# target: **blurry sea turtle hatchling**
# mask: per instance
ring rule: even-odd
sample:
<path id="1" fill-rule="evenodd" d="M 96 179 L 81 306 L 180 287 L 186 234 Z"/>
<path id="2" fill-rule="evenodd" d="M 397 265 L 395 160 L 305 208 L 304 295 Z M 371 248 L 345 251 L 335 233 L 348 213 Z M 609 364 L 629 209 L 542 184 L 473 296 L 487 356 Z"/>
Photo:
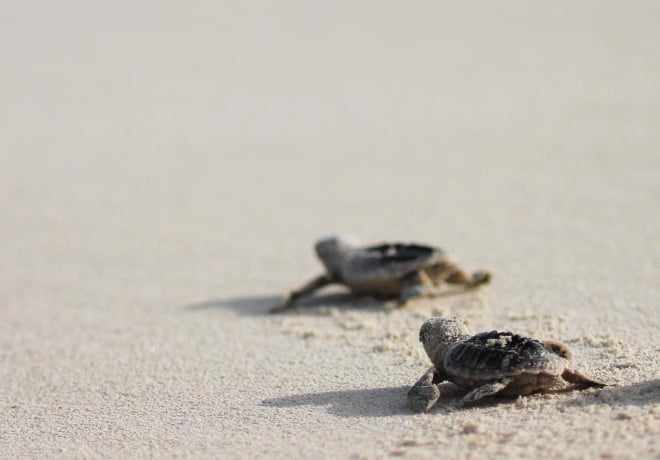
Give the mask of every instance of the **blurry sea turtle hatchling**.
<path id="1" fill-rule="evenodd" d="M 607 386 L 568 368 L 572 353 L 566 345 L 552 340 L 540 341 L 508 332 L 490 331 L 471 336 L 460 319 L 431 318 L 422 324 L 419 337 L 433 365 L 408 392 L 408 405 L 417 412 L 427 412 L 438 400 L 441 395 L 437 384 L 448 380 L 471 391 L 463 397 L 463 403 L 471 403 L 491 395 L 511 396 L 526 395 L 536 392 L 564 388 L 570 383 L 581 389 Z"/>
<path id="2" fill-rule="evenodd" d="M 417 298 L 430 297 L 438 293 L 437 287 L 443 282 L 471 288 L 489 282 L 491 277 L 490 272 L 480 271 L 469 274 L 459 267 L 454 259 L 439 248 L 425 245 L 400 243 L 387 243 L 370 246 L 362 246 L 355 238 L 334 236 L 318 241 L 315 246 L 316 252 L 326 271 L 290 294 L 283 303 L 272 309 L 272 314 L 289 309 L 301 298 L 308 295 L 321 288 L 331 284 L 345 285 L 355 294 L 385 299 L 398 299 L 400 307 Z"/>

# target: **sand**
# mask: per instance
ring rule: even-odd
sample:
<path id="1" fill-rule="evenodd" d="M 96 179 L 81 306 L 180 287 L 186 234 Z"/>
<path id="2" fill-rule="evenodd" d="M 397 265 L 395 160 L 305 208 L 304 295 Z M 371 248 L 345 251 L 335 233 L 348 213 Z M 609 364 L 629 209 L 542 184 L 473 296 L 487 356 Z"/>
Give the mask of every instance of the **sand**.
<path id="1" fill-rule="evenodd" d="M 660 56 L 657 2 L 400 2 L 61 2 L 7 3 L 0 18 L 0 380 L 0 458 L 385 458 L 660 458 L 660 212 Z M 429 414 L 412 414 L 406 407 L 406 391 L 429 365 L 416 335 L 423 320 L 437 315 L 463 317 L 474 331 L 501 329 L 564 341 L 573 348 L 575 368 L 611 385 L 607 388 L 489 401 L 467 408 L 460 405 L 462 391 L 446 383 L 440 403 Z M 321 270 L 311 248 L 316 238 L 333 233 L 353 233 L 369 243 L 390 240 L 418 241 L 443 246 L 467 268 L 492 270 L 493 284 L 477 292 L 445 296 L 402 311 L 331 288 L 296 311 L 275 317 L 264 313 L 286 293 Z"/>

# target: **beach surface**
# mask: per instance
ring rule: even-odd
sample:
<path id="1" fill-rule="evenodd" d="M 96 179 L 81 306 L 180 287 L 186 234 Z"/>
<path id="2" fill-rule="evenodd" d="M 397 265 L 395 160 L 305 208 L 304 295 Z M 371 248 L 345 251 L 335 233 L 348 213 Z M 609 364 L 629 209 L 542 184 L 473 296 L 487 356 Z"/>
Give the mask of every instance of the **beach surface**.
<path id="1" fill-rule="evenodd" d="M 501 458 L 660 459 L 660 80 L 660 4 L 651 1 L 465 2 L 86 2 L 11 2 L 0 16 L 0 458 Z M 406 392 L 430 365 L 417 336 L 422 321 L 433 316 L 459 316 L 476 332 L 496 329 L 563 341 L 573 349 L 573 367 L 610 386 L 461 405 L 462 389 L 443 383 L 441 401 L 427 414 L 413 414 L 406 406 Z M 446 295 L 402 309 L 372 299 L 351 297 L 340 287 L 328 289 L 284 315 L 266 314 L 286 293 L 321 272 L 313 242 L 329 234 L 354 234 L 367 243 L 401 240 L 442 246 L 469 270 L 489 269 L 494 282 L 479 290 Z"/>

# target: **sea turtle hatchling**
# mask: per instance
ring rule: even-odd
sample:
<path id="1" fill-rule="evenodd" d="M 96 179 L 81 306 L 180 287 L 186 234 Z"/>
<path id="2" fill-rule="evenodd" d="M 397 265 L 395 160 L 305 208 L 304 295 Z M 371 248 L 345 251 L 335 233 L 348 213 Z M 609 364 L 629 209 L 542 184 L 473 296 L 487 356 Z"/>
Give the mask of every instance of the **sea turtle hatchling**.
<path id="1" fill-rule="evenodd" d="M 399 299 L 399 304 L 404 305 L 413 298 L 429 297 L 437 293 L 436 287 L 442 282 L 470 287 L 474 287 L 489 282 L 491 274 L 482 270 L 469 275 L 458 266 L 455 260 L 439 248 L 417 244 L 387 243 L 370 246 L 362 246 L 354 237 L 335 237 L 324 238 L 316 243 L 315 250 L 326 271 L 289 295 L 282 304 L 270 310 L 272 314 L 289 309 L 302 297 L 330 284 L 341 284 L 347 286 L 353 293 L 387 299 Z"/>
<path id="2" fill-rule="evenodd" d="M 447 380 L 471 391 L 463 399 L 463 403 L 471 403 L 490 395 L 514 396 L 558 388 L 570 383 L 575 384 L 582 388 L 606 386 L 567 368 L 571 355 L 570 349 L 560 342 L 549 340 L 543 342 L 508 332 L 491 331 L 470 336 L 464 323 L 458 319 L 432 318 L 422 324 L 419 337 L 433 365 L 408 392 L 408 405 L 417 412 L 426 412 L 439 400 L 440 392 L 437 384 Z"/>

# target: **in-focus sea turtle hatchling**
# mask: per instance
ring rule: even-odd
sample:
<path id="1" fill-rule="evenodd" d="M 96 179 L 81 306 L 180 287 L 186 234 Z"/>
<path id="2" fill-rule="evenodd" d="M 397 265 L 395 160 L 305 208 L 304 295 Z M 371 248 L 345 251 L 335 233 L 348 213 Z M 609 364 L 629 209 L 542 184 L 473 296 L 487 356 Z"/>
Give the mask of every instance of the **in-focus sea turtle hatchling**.
<path id="1" fill-rule="evenodd" d="M 347 286 L 353 293 L 387 299 L 399 299 L 400 305 L 404 305 L 411 299 L 422 297 L 429 297 L 437 293 L 435 288 L 442 282 L 472 287 L 487 283 L 491 277 L 490 272 L 478 271 L 469 275 L 458 266 L 455 260 L 439 248 L 417 244 L 395 243 L 387 243 L 370 246 L 361 246 L 356 239 L 349 237 L 331 237 L 318 241 L 315 246 L 317 255 L 325 267 L 326 272 L 318 276 L 299 289 L 292 292 L 281 305 L 271 309 L 272 313 L 283 311 L 293 306 L 297 300 L 327 285 L 340 284 Z"/>
<path id="2" fill-rule="evenodd" d="M 566 382 L 576 384 L 582 388 L 606 386 L 567 368 L 571 355 L 570 349 L 560 342 L 549 340 L 543 342 L 508 332 L 491 331 L 470 336 L 464 323 L 458 319 L 431 318 L 422 324 L 420 331 L 420 340 L 433 365 L 408 392 L 408 405 L 417 412 L 427 411 L 438 401 L 440 394 L 437 384 L 447 380 L 471 391 L 463 398 L 463 402 L 470 403 L 490 395 L 514 396 L 566 387 Z"/>

